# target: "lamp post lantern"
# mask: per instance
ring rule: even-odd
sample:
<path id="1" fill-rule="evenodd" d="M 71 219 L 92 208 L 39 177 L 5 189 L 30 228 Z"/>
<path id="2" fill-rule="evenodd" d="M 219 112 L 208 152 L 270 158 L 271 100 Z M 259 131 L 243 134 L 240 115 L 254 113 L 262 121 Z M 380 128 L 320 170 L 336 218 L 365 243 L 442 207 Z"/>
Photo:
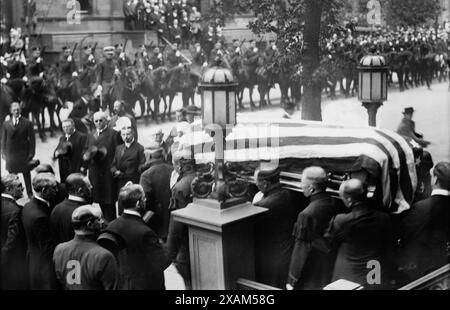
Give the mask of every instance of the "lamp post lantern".
<path id="1" fill-rule="evenodd" d="M 227 185 L 224 180 L 224 162 L 227 127 L 233 127 L 236 123 L 236 102 L 235 95 L 237 84 L 234 80 L 233 74 L 229 69 L 218 66 L 207 69 L 203 76 L 199 88 L 201 92 L 202 108 L 202 120 L 204 130 L 213 137 L 214 141 L 215 159 L 215 170 L 213 190 L 210 197 L 222 203 L 227 199 Z"/>
<path id="2" fill-rule="evenodd" d="M 388 67 L 383 56 L 375 55 L 369 55 L 362 58 L 358 67 L 359 78 L 358 97 L 359 101 L 361 101 L 363 106 L 367 109 L 369 118 L 369 126 L 376 126 L 376 115 L 379 108 L 382 104 L 382 102 L 387 100 L 387 83 Z"/>
<path id="3" fill-rule="evenodd" d="M 237 85 L 230 70 L 223 68 L 219 65 L 205 71 L 199 87 L 202 100 L 203 130 L 214 139 L 214 148 L 215 156 L 214 169 L 210 169 L 205 175 L 199 173 L 196 179 L 192 182 L 191 187 L 194 197 L 193 202 L 183 209 L 173 211 L 172 216 L 174 220 L 188 225 L 189 237 L 189 251 L 192 288 L 196 290 L 236 289 L 238 277 L 253 280 L 255 276 L 254 231 L 254 225 L 257 217 L 268 209 L 255 206 L 245 200 L 246 189 L 237 178 L 230 177 L 232 170 L 225 162 L 225 141 L 227 130 L 227 126 L 232 128 L 236 123 L 236 108 L 235 93 Z"/>

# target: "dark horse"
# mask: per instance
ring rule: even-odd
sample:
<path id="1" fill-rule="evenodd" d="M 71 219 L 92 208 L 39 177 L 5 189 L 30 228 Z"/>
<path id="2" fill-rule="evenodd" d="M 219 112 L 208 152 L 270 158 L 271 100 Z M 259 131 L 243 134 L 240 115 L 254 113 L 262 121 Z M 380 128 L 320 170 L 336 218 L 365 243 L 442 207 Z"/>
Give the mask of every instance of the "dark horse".
<path id="1" fill-rule="evenodd" d="M 191 100 L 193 106 L 195 103 L 195 91 L 200 80 L 200 76 L 191 70 L 189 65 L 185 64 L 185 65 L 174 67 L 168 70 L 162 86 L 164 106 L 164 110 L 163 119 L 167 114 L 170 119 L 173 101 L 179 91 L 182 95 L 183 108 L 189 105 L 189 100 Z M 169 105 L 167 111 L 167 104 L 166 97 L 169 97 Z"/>
<path id="2" fill-rule="evenodd" d="M 140 81 L 134 67 L 131 66 L 126 68 L 122 74 L 116 78 L 115 82 L 111 90 L 111 104 L 118 100 L 123 101 L 124 103 L 125 111 L 131 115 L 135 116 L 134 109 L 137 101 L 139 101 L 142 109 L 144 99 L 140 95 Z M 145 113 L 145 107 L 144 110 L 141 110 L 141 116 Z"/>
<path id="3" fill-rule="evenodd" d="M 5 84 L 0 84 L 0 127 L 1 127 L 6 117 L 6 116 L 10 114 L 10 106 L 13 101 L 13 92 L 11 88 Z"/>
<path id="4" fill-rule="evenodd" d="M 161 67 L 150 71 L 145 74 L 141 82 L 141 91 L 142 95 L 146 98 L 147 106 L 147 113 L 146 118 L 148 117 L 151 111 L 154 120 L 157 121 L 159 112 L 159 107 L 162 95 L 163 80 L 166 80 L 167 68 L 165 67 Z M 142 114 L 144 115 L 146 107 L 144 102 L 140 100 Z M 151 109 L 151 103 L 153 100 L 153 109 Z"/>
<path id="5" fill-rule="evenodd" d="M 237 99 L 239 104 L 239 108 L 243 109 L 244 107 L 242 102 L 243 100 L 243 93 L 247 87 L 249 91 L 250 102 L 251 108 L 256 108 L 253 99 L 253 90 L 257 82 L 256 72 L 257 64 L 257 59 L 246 60 L 240 55 L 236 55 L 231 59 L 230 64 L 233 74 L 237 80 L 238 85 L 237 94 Z M 258 55 L 254 56 L 259 58 Z"/>

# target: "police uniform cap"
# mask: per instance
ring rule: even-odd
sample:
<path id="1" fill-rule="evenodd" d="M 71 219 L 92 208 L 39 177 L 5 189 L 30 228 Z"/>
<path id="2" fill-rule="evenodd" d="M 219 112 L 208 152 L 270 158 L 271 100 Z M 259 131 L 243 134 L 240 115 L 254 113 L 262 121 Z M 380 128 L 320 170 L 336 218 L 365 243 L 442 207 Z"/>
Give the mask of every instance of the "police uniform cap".
<path id="1" fill-rule="evenodd" d="M 104 52 L 106 53 L 110 52 L 114 52 L 114 50 L 115 50 L 113 46 L 105 46 L 103 49 Z"/>

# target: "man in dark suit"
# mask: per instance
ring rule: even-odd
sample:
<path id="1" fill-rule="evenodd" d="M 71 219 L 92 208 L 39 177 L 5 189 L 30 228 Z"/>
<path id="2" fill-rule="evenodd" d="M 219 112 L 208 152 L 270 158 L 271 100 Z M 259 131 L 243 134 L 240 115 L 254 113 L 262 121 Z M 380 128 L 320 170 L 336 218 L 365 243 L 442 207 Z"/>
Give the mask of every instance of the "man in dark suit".
<path id="1" fill-rule="evenodd" d="M 294 201 L 293 197 L 289 191 L 281 188 L 280 179 L 280 170 L 272 165 L 265 166 L 261 165 L 255 172 L 256 185 L 263 194 L 263 198 L 254 205 L 265 208 L 269 210 L 258 219 L 255 229 L 256 241 L 256 281 L 275 287 L 283 288 L 287 274 L 289 265 L 289 261 L 293 246 L 292 229 L 301 206 L 299 202 Z"/>
<path id="2" fill-rule="evenodd" d="M 171 217 L 169 221 L 169 225 L 167 243 L 169 256 L 185 282 L 186 287 L 189 289 L 191 284 L 190 263 L 188 228 L 185 224 L 175 221 Z M 183 154 L 183 151 L 175 154 L 173 160 L 175 169 L 179 174 L 177 181 L 171 190 L 172 194 L 169 207 L 170 212 L 184 208 L 193 201 L 191 186 L 193 180 L 196 176 L 195 167 L 195 162 L 190 158 L 190 154 Z"/>
<path id="3" fill-rule="evenodd" d="M 51 213 L 50 219 L 57 236 L 58 244 L 72 240 L 74 236 L 74 230 L 72 226 L 72 214 L 75 209 L 81 206 L 92 202 L 91 185 L 88 179 L 83 174 L 77 173 L 69 175 L 66 180 L 66 187 L 69 195 L 65 200 L 57 205 L 56 206 Z"/>
<path id="4" fill-rule="evenodd" d="M 26 254 L 26 241 L 21 219 L 22 207 L 15 202 L 23 196 L 23 187 L 17 175 L 10 174 L 2 177 L 1 184 L 1 227 L 1 289 L 8 290 L 26 289 L 28 281 L 27 275 Z"/>
<path id="5" fill-rule="evenodd" d="M 63 184 L 68 176 L 73 173 L 79 173 L 83 164 L 82 157 L 87 148 L 87 137 L 86 135 L 75 130 L 75 122 L 71 119 L 66 119 L 62 124 L 64 135 L 60 138 L 59 143 L 54 153 L 54 158 L 59 160 L 58 161 L 60 176 L 60 180 Z"/>
<path id="6" fill-rule="evenodd" d="M 50 221 L 50 214 L 53 206 L 49 203 L 53 198 L 56 193 L 56 180 L 53 174 L 47 173 L 40 173 L 34 177 L 33 181 L 34 197 L 24 206 L 22 214 L 22 220 L 25 231 L 28 247 L 27 255 L 29 271 L 30 289 L 37 290 L 57 289 L 57 283 L 52 258 L 54 250 L 57 244 L 56 236 Z"/>
<path id="7" fill-rule="evenodd" d="M 110 168 L 111 168 L 117 146 L 122 143 L 119 134 L 114 130 L 107 127 L 107 120 L 104 112 L 99 111 L 94 114 L 94 122 L 97 130 L 89 136 L 89 150 L 91 147 L 106 148 L 106 154 L 105 158 L 95 160 L 91 160 L 88 167 L 89 171 L 89 178 L 93 188 L 93 201 L 100 204 L 105 220 L 109 222 L 116 218 L 115 202 L 116 202 L 117 193 L 114 180 Z"/>
<path id="8" fill-rule="evenodd" d="M 450 230 L 450 162 L 439 162 L 433 170 L 433 180 L 434 186 L 431 197 L 414 204 L 409 212 L 400 224 L 399 231 L 401 239 L 402 249 L 402 261 L 401 265 L 409 279 L 408 280 L 413 281 L 429 272 L 441 267 L 449 262 Z"/>
<path id="9" fill-rule="evenodd" d="M 136 141 L 134 137 L 134 130 L 130 127 L 125 127 L 121 129 L 121 137 L 124 143 L 116 147 L 114 159 L 111 168 L 111 172 L 116 182 L 116 187 L 119 191 L 127 182 L 138 183 L 140 178 L 140 171 L 145 162 L 144 150 L 143 146 Z"/>
<path id="10" fill-rule="evenodd" d="M 339 247 L 333 273 L 332 281 L 343 279 L 360 284 L 366 289 L 389 289 L 392 272 L 393 244 L 394 244 L 391 221 L 389 215 L 380 211 L 375 210 L 368 201 L 367 196 L 367 191 L 361 181 L 357 179 L 352 179 L 342 183 L 339 190 L 340 196 L 346 207 L 351 209 L 351 212 L 347 214 L 338 214 L 332 220 L 325 237 L 333 244 Z"/>
<path id="11" fill-rule="evenodd" d="M 124 248 L 119 252 L 118 257 L 122 282 L 121 289 L 128 290 L 165 290 L 164 277 L 164 270 L 170 265 L 170 261 L 162 245 L 158 242 L 158 238 L 154 232 L 145 223 L 142 218 L 145 212 L 145 193 L 140 185 L 131 184 L 122 188 L 119 195 L 119 203 L 124 210 L 123 214 L 117 219 L 111 222 L 107 227 L 105 231 L 120 236 L 124 241 Z"/>
<path id="12" fill-rule="evenodd" d="M 326 192 L 327 184 L 327 176 L 325 170 L 319 167 L 308 167 L 302 173 L 302 183 L 303 193 L 305 197 L 310 199 L 310 204 L 299 214 L 294 226 L 292 234 L 295 239 L 295 243 L 290 262 L 288 278 L 286 288 L 289 289 L 321 289 L 331 282 L 332 271 L 334 259 L 334 254 L 327 245 L 323 237 L 331 219 L 337 214 L 343 211 L 335 200 Z"/>
<path id="13" fill-rule="evenodd" d="M 157 234 L 162 240 L 166 241 L 167 237 L 170 218 L 170 213 L 169 208 L 171 193 L 170 184 L 170 180 L 173 169 L 173 167 L 164 161 L 164 150 L 161 146 L 149 151 L 150 159 L 148 162 L 148 168 L 142 174 L 140 180 L 140 184 L 143 188 L 146 194 L 147 204 L 147 210 L 153 211 L 154 215 L 148 223 L 149 225 Z"/>
<path id="14" fill-rule="evenodd" d="M 90 205 L 84 205 L 74 210 L 72 215 L 71 220 L 75 233 L 75 237 L 68 242 L 62 243 L 57 246 L 54 252 L 53 258 L 57 277 L 62 286 L 67 290 L 113 290 L 119 288 L 119 270 L 116 259 L 112 253 L 98 244 L 96 241 L 103 226 L 100 210 Z M 71 276 L 75 271 L 79 271 L 78 277 Z"/>
<path id="15" fill-rule="evenodd" d="M 21 108 L 19 102 L 13 102 L 10 107 L 10 111 L 12 116 L 10 120 L 3 123 L 2 128 L 2 142 L 1 147 L 2 157 L 6 162 L 6 169 L 11 173 L 22 173 L 24 178 L 26 190 L 28 197 L 32 197 L 31 177 L 28 164 L 33 158 L 35 154 L 35 135 L 32 123 L 26 118 L 21 116 Z"/>

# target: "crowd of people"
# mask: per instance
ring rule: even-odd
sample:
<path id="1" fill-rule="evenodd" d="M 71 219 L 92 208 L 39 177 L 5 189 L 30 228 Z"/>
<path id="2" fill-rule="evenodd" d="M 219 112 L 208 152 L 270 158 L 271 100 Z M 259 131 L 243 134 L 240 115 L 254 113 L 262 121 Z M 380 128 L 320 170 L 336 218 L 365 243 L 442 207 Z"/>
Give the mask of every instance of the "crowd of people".
<path id="1" fill-rule="evenodd" d="M 162 37 L 172 42 L 176 42 L 186 48 L 188 47 L 190 42 L 198 42 L 202 31 L 202 16 L 199 10 L 199 1 L 193 0 L 159 0 L 124 0 L 123 12 L 125 19 L 125 30 L 153 30 L 157 31 L 159 40 L 162 41 Z"/>
<path id="2" fill-rule="evenodd" d="M 1 132 L 1 149 L 8 173 L 2 175 L 2 227 L 2 288 L 61 289 L 164 289 L 164 270 L 175 267 L 190 289 L 189 240 L 186 226 L 171 219 L 171 212 L 185 207 L 194 199 L 191 184 L 196 175 L 196 165 L 191 156 L 177 149 L 177 141 L 199 124 L 199 108 L 188 104 L 176 112 L 177 123 L 169 132 L 155 131 L 151 145 L 141 145 L 133 107 L 126 104 L 129 96 L 115 97 L 112 90 L 124 76 L 128 81 L 135 71 L 139 80 L 151 79 L 157 89 L 166 87 L 159 75 L 161 68 L 184 68 L 187 61 L 175 36 L 173 45 L 144 47 L 131 59 L 121 44 L 103 47 L 104 58 L 99 60 L 95 52 L 96 46 L 83 46 L 80 64 L 76 62 L 73 48 L 65 47 L 59 64 L 45 64 L 41 48 L 35 47 L 27 54 L 24 40 L 17 29 L 12 29 L 10 42 L 0 60 L 1 87 L 11 89 L 11 100 Z M 270 209 L 256 226 L 256 280 L 275 287 L 291 289 L 320 289 L 335 280 L 344 278 L 370 288 L 391 288 L 415 279 L 444 264 L 448 261 L 449 226 L 450 163 L 442 162 L 433 166 L 433 179 L 424 171 L 422 177 L 429 177 L 429 182 L 408 211 L 396 216 L 376 211 L 363 183 L 355 179 L 342 182 L 339 201 L 326 192 L 327 173 L 320 167 L 306 168 L 302 174 L 303 196 L 281 188 L 279 170 L 261 166 L 255 173 L 258 195 L 249 198 L 256 205 Z M 322 57 L 322 64 L 329 68 L 325 75 L 324 86 L 332 93 L 343 79 L 352 81 L 360 55 L 372 52 L 386 55 L 392 71 L 406 82 L 399 87 L 430 85 L 434 76 L 446 80 L 448 71 L 437 70 L 435 65 L 448 61 L 448 44 L 442 34 L 431 29 L 403 30 L 378 34 L 338 33 L 328 40 L 327 52 Z M 211 25 L 192 51 L 192 66 L 201 70 L 219 59 L 238 76 L 242 65 L 257 75 L 271 70 L 279 54 L 275 39 L 260 46 L 255 40 L 226 42 L 218 28 Z M 58 163 L 58 175 L 48 166 L 35 159 L 35 128 L 20 102 L 27 100 L 26 89 L 31 89 L 30 102 L 37 103 L 41 93 L 47 106 L 54 97 L 60 103 L 73 102 L 73 109 L 69 117 L 61 122 L 63 134 L 52 156 Z M 416 133 L 412 116 L 413 110 L 407 109 L 399 130 L 400 134 L 424 147 L 430 143 Z M 383 267 L 380 283 L 366 283 L 368 259 L 379 261 Z M 126 6 L 143 4 L 145 12 L 160 12 L 162 5 L 145 1 L 127 1 Z M 23 208 L 16 203 L 25 191 L 30 200 Z M 17 176 L 23 174 L 25 190 Z M 76 80 L 82 86 L 73 92 Z M 126 84 L 127 89 L 140 89 Z M 171 27 L 178 23 L 172 18 Z"/>

